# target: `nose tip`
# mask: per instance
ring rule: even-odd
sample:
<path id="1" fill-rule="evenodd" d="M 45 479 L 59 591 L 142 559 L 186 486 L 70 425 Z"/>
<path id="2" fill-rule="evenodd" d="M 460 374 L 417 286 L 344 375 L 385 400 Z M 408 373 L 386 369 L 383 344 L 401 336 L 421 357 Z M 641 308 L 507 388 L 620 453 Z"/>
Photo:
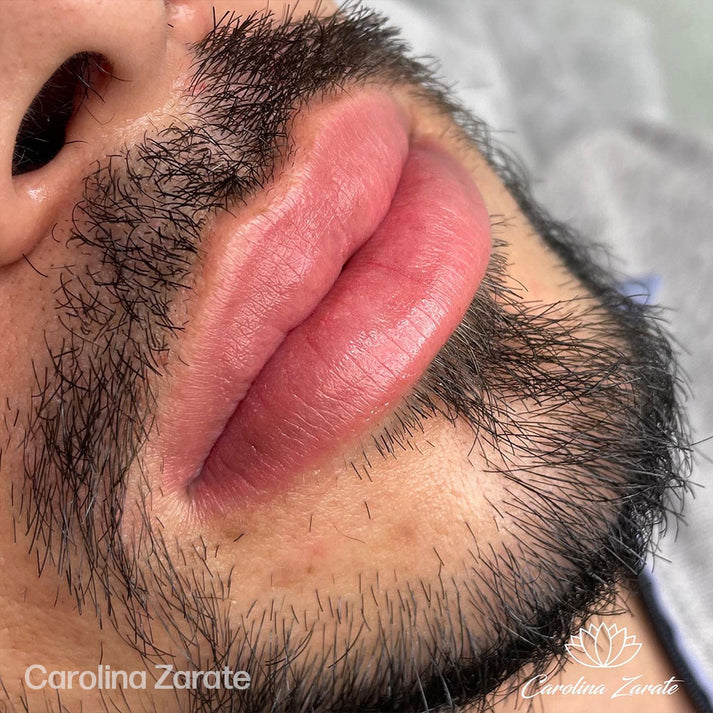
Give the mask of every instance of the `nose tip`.
<path id="1" fill-rule="evenodd" d="M 79 158 L 81 147 L 71 151 L 62 148 L 56 157 L 40 169 L 13 177 L 13 153 L 20 124 L 34 98 L 58 68 L 70 57 L 79 53 L 88 52 L 103 56 L 110 65 L 115 78 L 103 98 L 100 121 L 95 121 L 99 133 L 108 131 L 107 124 L 128 119 L 150 110 L 165 60 L 167 27 L 165 6 L 163 0 L 48 0 L 39 6 L 32 2 L 4 2 L 0 16 L 0 204 L 0 265 L 11 263 L 28 253 L 51 227 L 59 204 L 70 187 L 83 177 L 87 167 Z"/>

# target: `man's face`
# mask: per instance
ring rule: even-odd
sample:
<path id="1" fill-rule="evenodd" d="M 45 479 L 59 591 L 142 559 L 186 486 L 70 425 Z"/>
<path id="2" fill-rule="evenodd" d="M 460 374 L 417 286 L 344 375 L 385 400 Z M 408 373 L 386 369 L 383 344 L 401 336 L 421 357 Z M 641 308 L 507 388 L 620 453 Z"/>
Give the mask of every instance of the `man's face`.
<path id="1" fill-rule="evenodd" d="M 200 2 L 59 3 L 40 16 L 11 0 L 2 5 L 3 202 L 0 284 L 4 334 L 0 349 L 3 404 L 2 449 L 4 603 L 15 637 L 1 664 L 5 684 L 41 655 L 53 669 L 82 667 L 78 659 L 127 669 L 136 658 L 185 670 L 247 670 L 253 683 L 244 693 L 204 688 L 150 699 L 160 709 L 212 710 L 279 711 L 414 710 L 476 703 L 526 665 L 543 666 L 560 650 L 570 630 L 639 566 L 668 487 L 679 486 L 680 429 L 670 351 L 647 312 L 616 292 L 611 278 L 592 262 L 585 247 L 533 205 L 516 164 L 490 142 L 485 126 L 463 112 L 378 17 L 356 8 L 337 14 L 327 6 L 293 13 L 241 3 L 231 15 Z M 71 56 L 52 88 L 24 114 L 45 80 Z M 52 624 L 51 640 L 35 641 Z"/>

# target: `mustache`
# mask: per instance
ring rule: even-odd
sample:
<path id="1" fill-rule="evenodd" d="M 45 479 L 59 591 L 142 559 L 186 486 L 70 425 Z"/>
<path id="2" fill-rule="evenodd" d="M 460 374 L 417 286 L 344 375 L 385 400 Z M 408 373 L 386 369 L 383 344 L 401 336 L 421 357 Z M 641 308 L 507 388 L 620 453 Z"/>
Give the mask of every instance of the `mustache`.
<path id="1" fill-rule="evenodd" d="M 80 609 L 89 606 L 108 619 L 144 655 L 162 656 L 152 648 L 150 620 L 163 621 L 184 650 L 190 650 L 198 632 L 209 641 L 210 663 L 195 661 L 197 668 L 264 669 L 262 686 L 240 703 L 242 710 L 405 710 L 478 701 L 529 662 L 540 669 L 561 652 L 572 624 L 596 610 L 619 582 L 637 572 L 650 545 L 652 529 L 677 507 L 665 496 L 679 497 L 684 492 L 688 436 L 680 408 L 674 359 L 664 331 L 651 312 L 617 293 L 612 276 L 600 268 L 577 236 L 551 219 L 532 201 L 524 174 L 513 159 L 490 140 L 487 127 L 459 108 L 424 65 L 410 59 L 402 42 L 377 14 L 352 8 L 350 12 L 274 25 L 269 15 L 225 16 L 194 50 L 193 78 L 181 101 L 186 111 L 89 175 L 68 243 L 86 258 L 59 271 L 57 314 L 62 333 L 47 338 L 48 355 L 36 368 L 37 382 L 24 428 L 25 488 L 18 505 L 42 567 L 56 568 L 76 595 Z M 476 450 L 507 484 L 508 498 L 499 505 L 513 523 L 497 552 L 479 551 L 476 536 L 470 544 L 472 579 L 459 583 L 470 610 L 488 623 L 485 633 L 471 634 L 467 614 L 453 609 L 454 624 L 434 608 L 429 614 L 442 639 L 403 630 L 372 657 L 357 652 L 337 686 L 328 651 L 301 666 L 281 667 L 278 660 L 300 651 L 307 636 L 270 649 L 262 634 L 280 635 L 280 621 L 268 622 L 255 639 L 238 642 L 219 606 L 230 594 L 184 575 L 171 563 L 178 561 L 147 516 L 133 552 L 120 537 L 130 468 L 141 467 L 141 450 L 152 432 L 158 381 L 166 376 L 166 362 L 183 326 L 174 322 L 174 303 L 192 289 L 204 231 L 215 214 L 246 203 L 272 180 L 291 153 L 290 121 L 309 101 L 369 82 L 406 86 L 453 118 L 500 177 L 537 231 L 588 291 L 583 301 L 550 306 L 532 303 L 508 275 L 503 242 L 497 245 L 486 278 L 462 323 L 390 423 L 372 439 L 375 452 L 394 457 L 426 418 L 438 416 L 470 425 Z M 202 691 L 191 704 L 193 710 L 230 709 L 218 692 Z M 431 666 L 418 671 L 410 658 L 413 648 L 429 652 Z M 370 679 L 365 673 L 369 660 L 385 663 Z M 162 600 L 161 591 L 172 591 L 177 601 Z M 150 553 L 141 565 L 138 552 Z"/>

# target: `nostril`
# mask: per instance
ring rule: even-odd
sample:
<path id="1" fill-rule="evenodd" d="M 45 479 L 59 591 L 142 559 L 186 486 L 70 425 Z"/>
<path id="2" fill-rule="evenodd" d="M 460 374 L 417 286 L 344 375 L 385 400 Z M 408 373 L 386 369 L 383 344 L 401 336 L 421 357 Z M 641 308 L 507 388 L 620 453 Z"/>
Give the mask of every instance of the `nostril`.
<path id="1" fill-rule="evenodd" d="M 51 236 L 53 226 L 72 217 L 70 208 L 80 199 L 87 174 L 95 170 L 95 163 L 117 151 L 132 129 L 139 133 L 152 113 L 161 108 L 172 95 L 174 77 L 187 56 L 183 39 L 174 41 L 167 29 L 167 13 L 162 0 L 61 0 L 34 2 L 0 0 L 0 63 L 4 71 L 0 71 L 0 281 L 4 274 L 3 268 L 17 262 Z"/>
<path id="2" fill-rule="evenodd" d="M 99 97 L 111 77 L 111 66 L 103 55 L 90 52 L 82 52 L 72 56 L 61 65 L 44 85 L 32 102 L 21 122 L 14 145 L 12 163 L 12 175 L 17 176 L 43 167 L 58 155 L 65 144 L 67 127 L 71 119 L 92 95 Z"/>

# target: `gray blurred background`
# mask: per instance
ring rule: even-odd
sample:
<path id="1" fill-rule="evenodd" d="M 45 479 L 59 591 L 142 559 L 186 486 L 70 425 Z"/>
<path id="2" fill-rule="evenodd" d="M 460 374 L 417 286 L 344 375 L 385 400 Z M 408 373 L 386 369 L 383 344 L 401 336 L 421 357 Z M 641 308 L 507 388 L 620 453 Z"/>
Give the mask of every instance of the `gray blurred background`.
<path id="1" fill-rule="evenodd" d="M 570 221 L 584 233 L 610 246 L 619 261 L 615 267 L 650 286 L 654 299 L 667 307 L 671 329 L 681 345 L 682 363 L 690 381 L 689 413 L 697 440 L 713 437 L 713 239 L 713 3 L 706 0 L 372 0 L 366 3 L 390 16 L 402 29 L 417 54 L 439 58 L 442 75 L 472 111 L 491 125 L 497 138 L 520 154 L 535 180 L 535 193 L 556 217 Z M 671 614 L 672 635 L 681 645 L 713 701 L 713 449 L 711 442 L 700 445 L 694 473 L 695 497 L 686 504 L 686 526 L 669 529 L 651 566 L 656 598 Z"/>

